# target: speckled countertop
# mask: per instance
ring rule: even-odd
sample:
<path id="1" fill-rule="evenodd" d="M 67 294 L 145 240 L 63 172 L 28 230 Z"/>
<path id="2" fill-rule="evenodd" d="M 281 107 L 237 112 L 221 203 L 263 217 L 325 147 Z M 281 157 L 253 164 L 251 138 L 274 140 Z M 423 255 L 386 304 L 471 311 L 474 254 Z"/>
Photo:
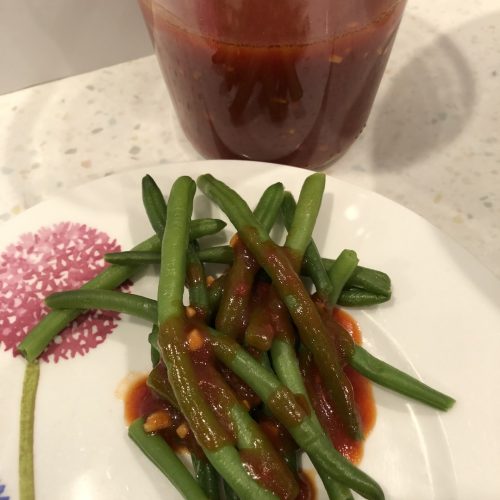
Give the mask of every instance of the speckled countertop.
<path id="1" fill-rule="evenodd" d="M 455 0 L 436 2 L 421 0 L 409 4 L 381 87 L 367 127 L 359 140 L 341 160 L 326 169 L 327 173 L 383 194 L 420 214 L 464 246 L 500 278 L 500 9 L 497 0 L 479 0 L 458 5 Z M 43 199 L 89 180 L 142 166 L 200 158 L 181 134 L 154 56 L 0 96 L 0 224 Z"/>

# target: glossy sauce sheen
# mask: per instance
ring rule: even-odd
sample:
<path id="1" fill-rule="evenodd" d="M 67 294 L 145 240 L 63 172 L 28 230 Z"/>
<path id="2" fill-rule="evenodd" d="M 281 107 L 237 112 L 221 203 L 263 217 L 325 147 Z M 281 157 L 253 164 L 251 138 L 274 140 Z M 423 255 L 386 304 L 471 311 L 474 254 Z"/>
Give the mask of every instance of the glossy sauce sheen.
<path id="1" fill-rule="evenodd" d="M 260 242 L 257 230 L 251 229 L 245 236 L 245 242 L 255 255 L 260 255 L 259 259 L 263 268 L 269 275 L 275 277 L 272 283 L 285 304 L 293 321 L 297 327 L 302 342 L 310 351 L 315 360 L 325 382 L 338 410 L 337 414 L 353 437 L 359 437 L 359 423 L 355 413 L 352 385 L 341 369 L 337 353 L 329 346 L 333 344 L 333 338 L 323 321 L 316 305 L 312 300 L 301 279 L 297 274 L 287 257 L 287 253 L 270 239 Z"/>
<path id="2" fill-rule="evenodd" d="M 317 497 L 317 491 L 315 479 L 315 472 L 311 470 L 303 470 L 298 473 L 299 485 L 300 488 L 299 493 L 297 500 L 315 500 Z"/>
<path id="3" fill-rule="evenodd" d="M 306 367 L 302 366 L 305 371 L 305 382 L 314 408 L 323 427 L 327 432 L 336 449 L 354 463 L 359 463 L 363 455 L 363 441 L 356 441 L 350 438 L 344 430 L 336 414 L 333 406 L 316 367 L 311 362 Z M 373 428 L 376 420 L 376 408 L 370 381 L 347 366 L 344 370 L 352 385 L 354 393 L 354 398 L 365 439 Z M 361 332 L 355 320 L 346 312 L 340 309 L 335 309 L 332 316 L 343 328 L 349 332 L 356 343 L 360 344 L 362 340 Z"/>
<path id="4" fill-rule="evenodd" d="M 211 32 L 214 36 L 202 36 L 177 25 L 174 16 L 163 10 L 158 0 L 140 0 L 143 13 L 154 42 L 159 61 L 182 126 L 189 139 L 204 156 L 211 158 L 240 158 L 316 167 L 342 154 L 363 129 L 384 71 L 404 6 L 404 0 L 358 0 L 354 1 L 316 0 L 305 9 L 300 2 L 285 2 L 273 7 L 269 2 L 251 0 L 234 3 L 235 12 L 227 13 L 228 8 L 204 7 L 195 1 L 193 9 L 199 8 L 200 32 Z M 317 18 L 329 14 L 328 20 L 323 20 L 320 40 L 311 25 L 322 26 Z M 316 19 L 311 19 L 311 10 L 315 11 Z"/>
<path id="5" fill-rule="evenodd" d="M 158 432 L 164 438 L 171 448 L 178 452 L 182 452 L 189 450 L 190 452 L 199 453 L 199 448 L 190 431 L 185 438 L 181 438 L 176 431 L 180 425 L 185 424 L 185 420 L 179 412 L 164 400 L 156 395 L 147 385 L 147 377 L 145 376 L 136 381 L 128 390 L 124 400 L 125 404 L 124 416 L 127 424 L 128 425 L 138 418 L 146 418 L 153 413 L 159 410 L 167 411 L 172 420 L 172 426 Z"/>
<path id="6" fill-rule="evenodd" d="M 176 432 L 176 428 L 185 421 L 181 414 L 169 404 L 154 394 L 146 384 L 147 377 L 143 377 L 134 383 L 127 392 L 125 399 L 125 421 L 130 423 L 137 418 L 147 416 L 158 410 L 167 410 L 174 423 L 171 428 L 159 432 L 173 449 L 180 451 L 186 449 L 199 454 L 199 448 L 193 438 L 192 431 L 182 440 Z M 342 428 L 332 409 L 332 404 L 320 379 L 318 370 L 313 364 L 305 368 L 305 380 L 314 407 L 323 426 L 332 440 L 336 449 L 353 462 L 359 464 L 363 453 L 363 441 L 352 441 Z M 376 411 L 370 382 L 346 366 L 345 371 L 353 386 L 356 405 L 361 420 L 363 431 L 366 437 L 375 424 Z M 224 411 L 217 411 L 217 406 L 224 403 L 224 395 L 217 392 L 217 380 L 211 381 L 210 370 L 202 370 L 203 365 L 214 362 L 210 351 L 206 346 L 191 355 L 202 386 L 211 403 L 227 431 L 231 434 L 231 427 L 225 418 L 220 418 Z M 262 415 L 259 419 L 259 425 L 276 449 L 284 455 L 296 454 L 296 445 L 284 427 L 273 419 Z M 279 491 L 279 482 L 274 484 L 272 469 L 261 463 L 257 463 L 253 458 L 259 456 L 250 450 L 244 450 L 241 456 L 249 469 L 262 483 Z M 355 320 L 343 310 L 337 309 L 333 310 L 333 319 L 350 333 L 356 343 L 362 343 L 361 333 Z M 252 391 L 236 378 L 229 376 L 229 370 L 221 369 L 228 372 L 223 377 L 230 382 L 240 401 L 244 400 L 251 406 L 258 404 L 258 399 L 252 399 Z M 308 473 L 302 472 L 298 478 L 300 489 L 298 500 L 313 500 L 316 496 L 314 482 Z"/>

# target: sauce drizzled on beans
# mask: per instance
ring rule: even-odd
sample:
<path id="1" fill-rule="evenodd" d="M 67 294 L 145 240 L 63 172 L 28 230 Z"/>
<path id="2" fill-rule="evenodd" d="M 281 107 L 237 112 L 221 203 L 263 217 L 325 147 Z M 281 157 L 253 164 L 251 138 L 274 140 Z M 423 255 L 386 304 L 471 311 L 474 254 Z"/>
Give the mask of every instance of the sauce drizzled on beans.
<path id="1" fill-rule="evenodd" d="M 260 404 L 258 397 L 231 371 L 217 364 L 212 355 L 209 342 L 204 341 L 200 347 L 190 352 L 200 385 L 210 405 L 214 410 L 227 433 L 233 435 L 234 431 L 225 417 L 222 407 L 234 404 L 235 397 L 248 409 L 253 411 L 260 427 L 275 449 L 286 458 L 294 457 L 298 450 L 297 446 L 285 428 L 273 418 L 256 411 Z M 144 376 L 133 383 L 125 396 L 125 420 L 129 423 L 139 417 L 143 417 L 152 430 L 160 435 L 177 451 L 187 450 L 201 457 L 201 451 L 187 423 L 178 410 L 159 396 L 146 385 L 147 377 Z M 310 356 L 301 356 L 301 366 L 312 405 L 322 425 L 338 451 L 355 463 L 359 463 L 363 455 L 363 442 L 352 440 L 342 427 L 317 369 Z M 344 370 L 353 387 L 355 401 L 365 436 L 370 432 L 374 425 L 376 416 L 375 405 L 372 393 L 371 383 L 348 366 L 344 366 Z M 267 463 L 264 455 L 249 449 L 241 450 L 241 457 L 249 473 L 265 486 L 273 491 L 281 498 L 286 498 L 287 494 L 283 485 L 277 478 L 271 462 Z M 347 331 L 356 343 L 360 344 L 362 340 L 361 332 L 355 320 L 347 313 L 340 309 L 334 309 L 331 318 Z M 317 497 L 313 474 L 308 471 L 300 471 L 296 478 L 300 489 L 296 500 L 312 500 Z M 219 377 L 229 383 L 234 393 L 220 391 Z M 297 396 L 291 394 L 276 394 L 276 402 Z M 309 413 L 310 409 L 305 399 L 301 398 L 300 403 L 305 413 Z M 290 413 L 287 418 L 294 419 L 301 417 Z M 194 329 L 191 325 L 186 328 L 187 335 Z M 197 333 L 205 340 L 203 330 Z"/>
<path id="2" fill-rule="evenodd" d="M 162 436 L 172 449 L 178 452 L 184 452 L 188 450 L 193 453 L 200 454 L 200 449 L 188 427 L 186 421 L 179 411 L 163 399 L 154 393 L 147 385 L 147 377 L 145 376 L 135 381 L 128 391 L 125 397 L 125 420 L 128 425 L 139 417 L 145 418 L 146 426 L 151 416 L 158 415 L 159 427 L 152 431 Z M 170 425 L 160 425 L 165 423 L 168 419 Z M 154 426 L 154 421 L 150 423 Z"/>
<path id="3" fill-rule="evenodd" d="M 314 409 L 323 427 L 337 450 L 354 463 L 359 463 L 363 455 L 363 441 L 355 441 L 349 437 L 336 413 L 334 406 L 322 381 L 318 370 L 310 356 L 301 356 L 301 368 L 303 372 L 307 389 Z M 373 428 L 376 418 L 376 409 L 370 381 L 355 371 L 349 366 L 345 366 L 344 371 L 351 383 L 353 388 L 356 407 L 359 415 L 365 438 Z M 333 309 L 332 318 L 345 329 L 357 344 L 361 344 L 362 336 L 359 327 L 354 319 L 346 312 L 340 309 Z"/>

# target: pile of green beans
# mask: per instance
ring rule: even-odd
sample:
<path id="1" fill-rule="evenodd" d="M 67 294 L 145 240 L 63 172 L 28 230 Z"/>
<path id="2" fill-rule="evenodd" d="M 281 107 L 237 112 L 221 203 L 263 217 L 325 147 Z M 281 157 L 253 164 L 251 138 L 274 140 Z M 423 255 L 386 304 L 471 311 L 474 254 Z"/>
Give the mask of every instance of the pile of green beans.
<path id="1" fill-rule="evenodd" d="M 384 494 L 377 482 L 342 456 L 334 447 L 316 415 L 302 375 L 297 350 L 307 351 L 318 370 L 345 430 L 353 439 L 363 440 L 363 430 L 358 416 L 352 388 L 343 368 L 346 364 L 377 384 L 445 412 L 455 400 L 366 352 L 341 327 L 329 328 L 322 315 L 336 306 L 372 306 L 391 299 L 391 281 L 385 273 L 358 265 L 357 253 L 346 248 L 336 259 L 322 258 L 312 238 L 325 184 L 324 174 L 311 174 L 304 183 L 297 202 L 279 182 L 267 188 L 253 212 L 238 194 L 208 173 L 197 178 L 198 188 L 221 208 L 238 231 L 229 245 L 203 248 L 201 237 L 220 231 L 226 223 L 215 219 L 191 219 L 196 183 L 185 175 L 172 184 L 167 204 L 160 188 L 149 175 L 142 182 L 143 203 L 155 235 L 130 251 L 105 255 L 111 266 L 79 290 L 56 293 L 45 299 L 52 310 L 19 345 L 20 352 L 32 362 L 66 325 L 85 310 L 98 308 L 131 314 L 153 324 L 148 340 L 153 364 L 147 385 L 185 418 L 199 448 L 192 456 L 194 474 L 190 472 L 160 435 L 146 432 L 143 418 L 131 423 L 128 435 L 187 499 L 274 498 L 295 499 L 299 494 L 299 471 L 294 453 L 281 453 L 257 422 L 263 414 L 287 431 L 297 448 L 309 455 L 331 500 L 353 499 L 351 490 L 368 499 L 384 499 Z M 160 263 L 157 300 L 112 290 L 149 263 Z M 249 410 L 248 402 L 241 400 L 221 371 L 223 366 L 247 385 L 261 401 Z M 280 247 L 268 234 L 281 217 L 287 230 L 286 242 Z M 227 263 L 227 269 L 208 286 L 205 263 Z M 247 455 L 270 470 L 273 480 L 265 481 L 248 465 Z M 203 390 L 208 382 L 224 404 L 214 404 Z M 302 277 L 309 276 L 316 290 L 313 298 Z M 185 286 L 189 293 L 189 308 L 183 302 Z M 188 338 L 196 332 L 197 346 L 192 347 Z M 192 353 L 200 348 L 205 357 Z"/>

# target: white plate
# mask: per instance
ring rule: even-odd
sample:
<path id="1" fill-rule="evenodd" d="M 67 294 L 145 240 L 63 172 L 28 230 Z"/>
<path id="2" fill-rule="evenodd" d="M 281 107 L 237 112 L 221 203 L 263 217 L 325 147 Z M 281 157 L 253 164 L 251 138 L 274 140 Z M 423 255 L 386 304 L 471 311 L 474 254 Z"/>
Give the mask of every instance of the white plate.
<path id="1" fill-rule="evenodd" d="M 366 347 L 375 354 L 457 398 L 457 405 L 445 415 L 383 390 L 375 390 L 378 414 L 374 430 L 367 441 L 361 467 L 379 481 L 389 499 L 499 499 L 500 439 L 498 385 L 500 378 L 500 283 L 461 248 L 420 217 L 385 198 L 329 177 L 315 237 L 323 255 L 334 256 L 344 247 L 356 249 L 363 265 L 387 271 L 393 280 L 394 297 L 391 303 L 353 313 L 362 326 Z M 42 364 L 36 409 L 35 442 L 36 491 L 38 499 L 64 500 L 161 499 L 178 497 L 171 486 L 140 453 L 126 436 L 122 403 L 115 394 L 120 381 L 131 372 L 146 372 L 150 365 L 146 324 L 123 317 L 113 334 L 86 355 Z M 34 233 L 41 227 L 64 221 L 81 222 L 108 234 L 126 249 L 152 234 L 142 207 L 140 181 L 143 175 L 150 172 L 166 192 L 174 178 L 184 173 L 195 177 L 207 171 L 228 182 L 252 204 L 271 182 L 281 181 L 296 195 L 308 171 L 283 166 L 230 161 L 206 162 L 156 166 L 99 180 L 32 208 L 1 227 L 0 253 L 26 232 Z M 0 352 L 0 493 L 17 500 L 17 459 L 19 408 L 24 362 L 7 350 Z M 218 215 L 218 211 L 197 193 L 195 216 Z M 136 292 L 154 295 L 154 281 L 148 277 L 133 285 Z"/>

